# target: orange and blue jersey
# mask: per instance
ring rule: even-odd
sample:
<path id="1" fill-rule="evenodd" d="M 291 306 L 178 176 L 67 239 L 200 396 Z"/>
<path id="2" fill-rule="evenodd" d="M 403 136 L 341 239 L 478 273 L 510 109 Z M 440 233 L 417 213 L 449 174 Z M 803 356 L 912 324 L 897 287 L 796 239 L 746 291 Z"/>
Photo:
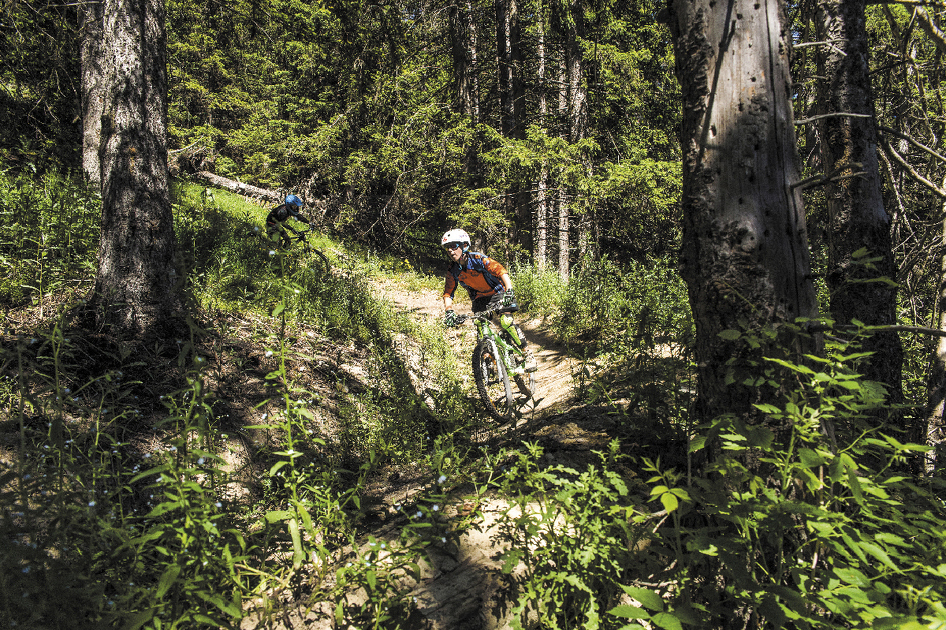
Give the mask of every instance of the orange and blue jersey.
<path id="1" fill-rule="evenodd" d="M 466 252 L 466 260 L 462 263 L 453 263 L 447 273 L 443 295 L 452 299 L 458 285 L 462 285 L 470 294 L 471 299 L 488 297 L 503 289 L 501 277 L 508 272 L 501 264 L 481 253 L 473 252 Z"/>

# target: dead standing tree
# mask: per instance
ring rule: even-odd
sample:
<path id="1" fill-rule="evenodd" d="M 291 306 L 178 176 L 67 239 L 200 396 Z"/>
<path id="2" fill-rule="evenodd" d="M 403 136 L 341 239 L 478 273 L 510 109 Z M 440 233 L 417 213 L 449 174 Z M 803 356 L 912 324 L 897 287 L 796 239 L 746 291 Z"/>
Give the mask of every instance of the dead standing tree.
<path id="1" fill-rule="evenodd" d="M 697 329 L 698 415 L 707 419 L 726 413 L 758 418 L 754 405 L 764 394 L 763 390 L 735 383 L 727 387 L 725 365 L 734 356 L 750 363 L 771 348 L 758 348 L 751 357 L 743 344 L 720 336 L 721 332 L 743 326 L 754 331 L 814 314 L 816 302 L 811 274 L 803 203 L 796 185 L 799 179 L 792 109 L 789 100 L 792 84 L 788 64 L 789 32 L 781 4 L 777 0 L 749 1 L 677 0 L 671 3 L 670 26 L 673 34 L 677 73 L 684 99 L 681 140 L 684 159 L 682 201 L 684 221 L 681 262 Z"/>

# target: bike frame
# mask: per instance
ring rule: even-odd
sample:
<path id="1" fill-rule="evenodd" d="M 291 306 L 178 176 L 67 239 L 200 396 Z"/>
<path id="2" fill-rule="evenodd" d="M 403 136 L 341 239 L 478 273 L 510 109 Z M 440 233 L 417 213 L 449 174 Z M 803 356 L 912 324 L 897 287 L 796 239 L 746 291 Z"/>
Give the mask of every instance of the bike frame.
<path id="1" fill-rule="evenodd" d="M 525 371 L 521 368 L 512 368 L 513 362 L 510 355 L 514 353 L 524 358 L 525 356 L 522 350 L 514 345 L 507 342 L 503 339 L 501 334 L 494 329 L 491 317 L 494 314 L 499 315 L 499 311 L 489 311 L 481 313 L 475 313 L 468 317 L 473 320 L 477 330 L 477 341 L 487 338 L 495 345 L 496 353 L 500 358 L 508 374 L 519 374 Z"/>

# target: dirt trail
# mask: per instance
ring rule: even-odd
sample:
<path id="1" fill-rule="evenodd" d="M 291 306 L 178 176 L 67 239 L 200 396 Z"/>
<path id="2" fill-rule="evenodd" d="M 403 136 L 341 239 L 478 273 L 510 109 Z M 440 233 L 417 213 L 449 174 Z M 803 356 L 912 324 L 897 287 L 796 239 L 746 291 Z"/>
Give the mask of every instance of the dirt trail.
<path id="1" fill-rule="evenodd" d="M 448 520 L 469 509 L 476 509 L 482 518 L 477 525 L 460 536 L 456 543 L 430 547 L 424 559 L 420 561 L 420 580 L 406 580 L 401 586 L 410 592 L 415 608 L 405 627 L 415 630 L 509 630 L 512 626 L 509 582 L 503 575 L 500 555 L 504 546 L 499 530 L 504 513 L 514 507 L 499 497 L 485 497 L 474 508 L 463 502 L 444 506 L 443 515 Z M 608 438 L 606 432 L 583 419 L 581 408 L 574 406 L 573 372 L 580 367 L 550 335 L 545 320 L 516 317 L 534 351 L 538 366 L 535 408 L 517 420 L 515 426 L 508 424 L 496 428 L 493 437 L 505 442 L 537 441 L 547 449 L 546 458 L 551 462 L 562 457 L 576 461 L 596 459 L 592 451 L 606 449 Z M 368 491 L 377 507 L 370 532 L 379 540 L 395 539 L 398 530 L 403 524 L 395 506 L 407 501 L 425 486 L 422 480 L 411 481 L 399 474 L 396 483 L 389 478 Z M 394 281 L 377 281 L 373 282 L 379 294 L 405 314 L 436 324 L 443 319 L 442 304 L 439 290 L 414 291 Z M 288 608 L 282 622 L 275 627 L 281 630 L 327 630 L 344 627 L 335 625 L 325 604 L 313 610 L 306 606 Z M 460 357 L 471 358 L 475 332 L 471 326 L 443 330 Z M 348 603 L 360 605 L 366 594 L 360 590 L 350 594 Z M 469 313 L 469 302 L 464 300 L 455 306 L 458 313 Z M 259 627 L 250 618 L 242 626 L 247 629 Z M 520 575 L 521 566 L 514 573 Z"/>
<path id="2" fill-rule="evenodd" d="M 545 416 L 551 413 L 563 411 L 574 394 L 572 374 L 579 368 L 577 361 L 567 356 L 564 347 L 553 339 L 543 318 L 528 319 L 521 315 L 516 317 L 516 321 L 524 331 L 536 358 L 538 369 L 536 374 L 537 384 L 534 412 L 535 416 Z M 399 309 L 416 317 L 437 321 L 442 320 L 443 312 L 440 290 L 414 291 L 404 288 L 392 281 L 378 282 L 377 287 L 384 297 Z M 459 329 L 446 329 L 446 335 L 455 343 L 469 345 L 473 328 L 464 327 Z M 468 301 L 454 304 L 459 315 L 471 312 Z M 471 353 L 460 351 L 459 356 L 469 358 Z M 519 424 L 526 420 L 520 419 Z"/>

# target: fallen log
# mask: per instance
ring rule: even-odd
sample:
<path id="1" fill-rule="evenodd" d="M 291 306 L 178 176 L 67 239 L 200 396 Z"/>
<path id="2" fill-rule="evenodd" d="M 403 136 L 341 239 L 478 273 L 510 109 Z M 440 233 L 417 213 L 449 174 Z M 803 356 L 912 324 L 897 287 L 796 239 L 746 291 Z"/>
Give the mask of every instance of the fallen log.
<path id="1" fill-rule="evenodd" d="M 195 175 L 206 181 L 212 185 L 253 199 L 260 202 L 273 203 L 280 203 L 282 200 L 282 195 L 277 191 L 261 188 L 214 174 L 207 171 L 198 171 Z"/>
<path id="2" fill-rule="evenodd" d="M 214 174 L 208 171 L 198 171 L 193 174 L 214 187 L 221 188 L 248 198 L 262 205 L 275 205 L 280 203 L 284 200 L 283 192 L 261 188 Z M 314 225 L 323 226 L 328 205 L 323 199 L 310 199 L 303 193 L 296 193 L 304 201 L 303 214 L 312 220 Z"/>

